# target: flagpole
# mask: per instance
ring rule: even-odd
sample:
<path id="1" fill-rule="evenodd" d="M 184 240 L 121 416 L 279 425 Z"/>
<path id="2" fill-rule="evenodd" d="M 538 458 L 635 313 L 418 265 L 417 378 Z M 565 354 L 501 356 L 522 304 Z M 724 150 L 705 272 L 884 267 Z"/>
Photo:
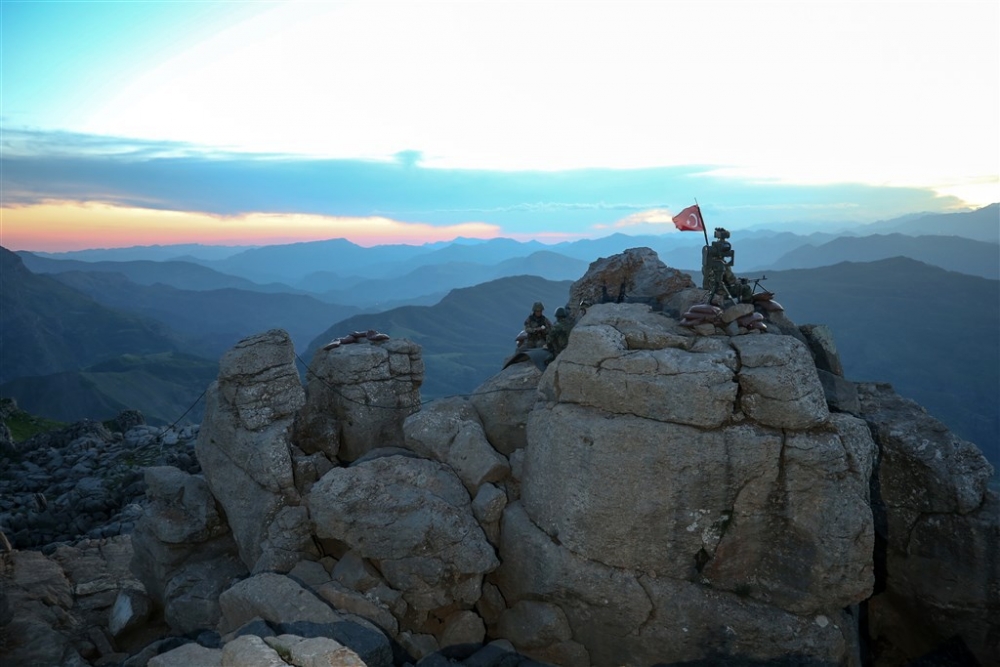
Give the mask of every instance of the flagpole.
<path id="1" fill-rule="evenodd" d="M 707 227 L 702 211 L 701 213 L 700 205 L 695 197 L 696 206 L 698 206 L 699 217 L 701 218 L 702 226 L 702 230 L 704 234 L 705 238 L 705 245 L 708 246 L 709 242 L 707 234 Z"/>

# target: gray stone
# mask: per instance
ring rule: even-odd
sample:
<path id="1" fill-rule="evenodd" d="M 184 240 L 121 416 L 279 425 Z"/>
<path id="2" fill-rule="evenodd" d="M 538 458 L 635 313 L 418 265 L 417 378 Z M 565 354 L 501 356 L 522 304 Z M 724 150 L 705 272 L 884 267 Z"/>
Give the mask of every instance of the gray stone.
<path id="1" fill-rule="evenodd" d="M 481 644 L 484 640 L 486 631 L 484 622 L 476 613 L 468 610 L 460 610 L 449 615 L 444 621 L 444 627 L 439 640 L 440 646 L 444 648 L 455 646 L 474 644 Z"/>
<path id="2" fill-rule="evenodd" d="M 427 460 L 393 456 L 370 461 L 349 468 L 333 469 L 312 487 L 308 500 L 319 538 L 339 540 L 363 557 L 379 561 L 382 574 L 392 587 L 403 592 L 405 600 L 415 609 L 429 610 L 456 602 L 471 604 L 478 598 L 483 575 L 498 566 L 495 555 L 473 515 L 468 492 L 454 473 L 442 464 Z"/>
<path id="3" fill-rule="evenodd" d="M 330 624 L 342 621 L 343 617 L 313 593 L 288 576 L 274 573 L 262 573 L 239 582 L 224 592 L 219 599 L 222 615 L 220 632 L 230 632 L 258 617 L 270 623 L 290 623 L 296 621 L 306 621 L 323 624 Z"/>
<path id="4" fill-rule="evenodd" d="M 842 365 L 832 332 L 827 325 L 806 324 L 799 327 L 807 342 L 817 368 L 842 378 L 844 374 Z"/>
<path id="5" fill-rule="evenodd" d="M 143 625 L 149 618 L 153 610 L 153 603 L 145 591 L 130 588 L 119 591 L 108 621 L 108 628 L 112 635 L 116 637 Z"/>
<path id="6" fill-rule="evenodd" d="M 205 414 L 196 445 L 197 456 L 213 494 L 224 509 L 242 560 L 249 570 L 255 571 L 270 537 L 270 524 L 284 506 L 300 504 L 294 484 L 290 448 L 290 435 L 296 412 L 304 403 L 304 393 L 295 364 L 295 354 L 290 337 L 284 330 L 273 330 L 243 339 L 222 357 L 218 379 L 207 390 Z M 266 568 L 274 557 L 270 553 L 260 569 Z M 307 551 L 309 544 L 303 543 L 300 548 Z"/>
<path id="7" fill-rule="evenodd" d="M 591 307 L 586 317 L 574 327 L 574 335 L 568 346 L 548 368 L 538 388 L 547 401 L 576 404 L 616 414 L 640 416 L 659 421 L 679 423 L 702 427 L 718 427 L 731 418 L 738 387 L 735 375 L 737 360 L 733 350 L 721 343 L 703 343 L 699 348 L 694 337 L 671 332 L 675 322 L 640 305 L 607 305 Z"/>
<path id="8" fill-rule="evenodd" d="M 831 411 L 844 412 L 857 416 L 861 410 L 856 385 L 844 378 L 819 368 L 817 371 L 828 407 Z"/>
<path id="9" fill-rule="evenodd" d="M 572 639 L 572 632 L 565 614 L 562 609 L 554 604 L 523 599 L 501 615 L 498 628 L 501 636 L 509 639 L 518 650 L 541 648 Z"/>
<path id="10" fill-rule="evenodd" d="M 223 650 L 206 648 L 194 642 L 183 645 L 172 650 L 153 657 L 147 662 L 147 667 L 192 667 L 196 665 L 200 667 L 223 667 L 222 658 Z"/>
<path id="11" fill-rule="evenodd" d="M 1000 574 L 995 555 L 1000 552 L 1000 500 L 988 486 L 995 471 L 975 445 L 957 437 L 919 406 L 897 395 L 888 384 L 857 384 L 862 413 L 876 439 L 881 455 L 877 476 L 884 519 L 886 591 L 871 601 L 872 633 L 879 641 L 914 655 L 922 655 L 955 636 L 960 638 L 981 664 L 1000 664 L 1000 604 Z"/>
<path id="12" fill-rule="evenodd" d="M 494 449 L 507 456 L 526 445 L 526 427 L 527 417 L 536 400 L 538 383 L 543 373 L 533 364 L 513 364 L 495 375 L 475 389 L 469 401 L 477 411 L 487 438 Z"/>
<path id="13" fill-rule="evenodd" d="M 407 418 L 403 426 L 406 447 L 421 456 L 435 460 L 450 466 L 462 480 L 469 492 L 474 495 L 482 484 L 500 481 L 508 476 L 510 468 L 507 459 L 492 447 L 486 437 L 475 410 L 466 400 L 451 398 L 433 402 L 425 409 Z"/>
<path id="14" fill-rule="evenodd" d="M 404 339 L 392 339 L 377 343 L 362 342 L 318 351 L 310 364 L 306 403 L 296 427 L 296 441 L 307 454 L 322 450 L 331 460 L 354 461 L 373 448 L 403 445 L 403 423 L 406 417 L 420 409 L 419 388 L 423 381 L 424 369 L 420 346 Z"/>
<path id="15" fill-rule="evenodd" d="M 600 304 L 607 297 L 617 299 L 620 293 L 625 301 L 643 303 L 662 310 L 665 303 L 675 294 L 695 286 L 689 275 L 665 265 L 654 251 L 647 247 L 630 248 L 609 258 L 600 258 L 591 263 L 586 274 L 571 285 L 568 303 L 572 316 L 577 317 L 579 303 Z"/>
<path id="16" fill-rule="evenodd" d="M 242 635 L 229 642 L 222 648 L 221 667 L 286 667 L 287 663 L 282 659 L 280 655 L 261 638 L 253 635 Z"/>
<path id="17" fill-rule="evenodd" d="M 741 394 L 740 407 L 748 417 L 766 426 L 791 429 L 805 429 L 824 423 L 829 415 L 824 392 L 808 350 L 796 339 L 785 336 L 741 336 L 730 340 L 738 353 L 741 366 L 738 377 Z"/>
<path id="18" fill-rule="evenodd" d="M 532 412 L 521 493 L 524 510 L 546 533 L 580 556 L 615 567 L 639 569 L 681 578 L 695 577 L 696 560 L 701 552 L 713 553 L 721 532 L 738 498 L 753 499 L 755 507 L 763 507 L 777 477 L 781 442 L 780 434 L 745 424 L 715 431 L 621 415 L 609 420 L 603 413 L 571 405 L 559 404 Z"/>

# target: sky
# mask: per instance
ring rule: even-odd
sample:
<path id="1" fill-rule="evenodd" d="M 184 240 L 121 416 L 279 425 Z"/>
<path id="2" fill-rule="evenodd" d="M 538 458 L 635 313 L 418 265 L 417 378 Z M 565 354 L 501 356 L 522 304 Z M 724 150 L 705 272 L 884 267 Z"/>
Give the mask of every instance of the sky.
<path id="1" fill-rule="evenodd" d="M 962 210 L 1000 201 L 1000 4 L 996 0 L 747 2 L 732 0 L 493 1 L 135 2 L 3 0 L 0 4 L 0 244 L 9 249 L 49 251 L 178 243 L 248 245 L 342 238 L 364 245 L 503 237 L 551 242 L 626 233 L 677 233 L 669 218 L 697 200 L 710 227 L 785 226 L 806 231 L 883 220 L 910 213 Z"/>

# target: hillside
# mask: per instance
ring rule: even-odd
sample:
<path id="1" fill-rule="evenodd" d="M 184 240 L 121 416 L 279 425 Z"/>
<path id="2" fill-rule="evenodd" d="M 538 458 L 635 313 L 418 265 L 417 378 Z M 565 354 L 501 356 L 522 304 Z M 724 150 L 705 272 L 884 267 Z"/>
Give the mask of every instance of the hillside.
<path id="1" fill-rule="evenodd" d="M 123 409 L 138 409 L 150 425 L 167 425 L 179 420 L 182 424 L 200 422 L 204 409 L 204 402 L 199 400 L 206 387 L 214 380 L 218 371 L 218 364 L 199 357 L 173 352 L 148 355 L 123 355 L 77 371 L 68 371 L 42 376 L 18 378 L 0 385 L 0 396 L 15 398 L 20 408 L 30 413 L 65 422 L 73 422 L 87 419 L 102 420 L 113 418 Z"/>
<path id="2" fill-rule="evenodd" d="M 407 306 L 379 313 L 355 316 L 337 323 L 313 341 L 301 357 L 307 364 L 321 346 L 352 331 L 374 329 L 395 337 L 405 337 L 421 345 L 426 369 L 425 381 L 420 393 L 425 399 L 469 392 L 501 369 L 504 359 L 514 351 L 516 337 L 534 301 L 541 300 L 546 306 L 546 313 L 551 319 L 557 307 L 564 305 L 569 292 L 570 281 L 553 282 L 534 276 L 514 276 L 500 279 L 472 287 L 454 290 L 434 306 Z"/>
<path id="3" fill-rule="evenodd" d="M 5 248 L 0 249 L 0 383 L 19 377 L 41 375 L 76 370 L 117 356 L 125 352 L 145 354 L 173 351 L 181 343 L 176 335 L 160 322 L 108 308 L 48 276 L 36 275 L 27 269 L 19 257 Z"/>

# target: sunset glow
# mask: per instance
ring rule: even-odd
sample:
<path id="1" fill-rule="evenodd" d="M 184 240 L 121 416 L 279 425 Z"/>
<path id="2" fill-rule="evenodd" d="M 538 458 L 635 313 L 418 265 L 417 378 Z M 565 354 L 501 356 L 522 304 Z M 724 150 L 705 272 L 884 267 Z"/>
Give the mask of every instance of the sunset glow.
<path id="1" fill-rule="evenodd" d="M 497 237 L 498 227 L 482 223 L 467 223 L 442 227 L 422 223 L 402 222 L 381 217 L 362 218 L 293 214 L 251 214 L 224 217 L 197 213 L 121 207 L 98 203 L 52 202 L 38 205 L 0 209 L 0 244 L 9 249 L 58 252 L 91 248 L 105 248 L 192 243 L 211 245 L 261 245 L 344 238 L 363 246 L 400 243 L 415 244 L 449 240 L 459 237 L 486 239 Z"/>

